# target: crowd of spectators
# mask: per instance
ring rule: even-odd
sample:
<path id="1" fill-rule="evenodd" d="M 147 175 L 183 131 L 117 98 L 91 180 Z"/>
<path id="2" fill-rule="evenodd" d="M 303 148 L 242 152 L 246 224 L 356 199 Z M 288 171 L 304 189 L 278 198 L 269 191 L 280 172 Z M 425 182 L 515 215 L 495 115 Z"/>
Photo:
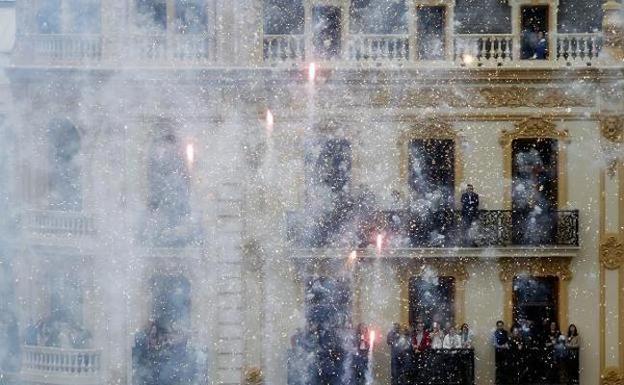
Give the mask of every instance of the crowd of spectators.
<path id="1" fill-rule="evenodd" d="M 492 338 L 492 342 L 496 350 L 496 376 L 498 384 L 541 383 L 559 383 L 577 384 L 579 367 L 578 354 L 578 349 L 580 345 L 580 338 L 576 325 L 570 324 L 565 334 L 561 333 L 556 322 L 545 319 L 542 325 L 537 325 L 528 319 L 521 319 L 511 327 L 510 331 L 506 330 L 503 321 L 498 321 Z"/>
<path id="2" fill-rule="evenodd" d="M 464 323 L 459 329 L 448 321 L 443 328 L 437 322 L 433 322 L 432 327 L 428 330 L 423 321 L 417 321 L 415 327 L 408 327 L 395 323 L 387 336 L 386 341 L 390 348 L 391 354 L 391 376 L 393 385 L 424 383 L 433 379 L 441 383 L 453 380 L 446 377 L 456 377 L 455 380 L 466 379 L 461 383 L 472 383 L 472 365 L 463 358 L 468 357 L 469 361 L 473 357 L 472 353 L 473 334 L 468 325 Z"/>

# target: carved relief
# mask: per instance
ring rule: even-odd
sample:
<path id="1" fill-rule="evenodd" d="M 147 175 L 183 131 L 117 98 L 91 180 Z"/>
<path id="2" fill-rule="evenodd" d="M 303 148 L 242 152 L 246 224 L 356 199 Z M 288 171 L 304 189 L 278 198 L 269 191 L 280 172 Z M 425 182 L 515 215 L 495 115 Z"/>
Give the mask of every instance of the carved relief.
<path id="1" fill-rule="evenodd" d="M 624 115 L 608 115 L 606 116 L 600 116 L 600 129 L 602 137 L 613 143 L 624 143 Z"/>
<path id="2" fill-rule="evenodd" d="M 572 277 L 572 273 L 570 269 L 570 258 L 562 257 L 555 257 L 551 258 L 526 258 L 522 259 L 514 258 L 502 258 L 499 260 L 500 272 L 500 280 L 503 282 L 511 282 L 513 278 L 520 275 L 543 276 L 553 276 L 557 277 L 562 281 L 569 281 Z"/>
<path id="3" fill-rule="evenodd" d="M 607 269 L 612 270 L 617 269 L 623 265 L 624 259 L 624 244 L 621 240 L 614 236 L 610 236 L 601 242 L 600 247 L 600 261 L 601 265 Z"/>
<path id="4" fill-rule="evenodd" d="M 530 117 L 520 122 L 516 125 L 516 129 L 511 131 L 503 130 L 500 139 L 500 144 L 503 146 L 510 146 L 512 141 L 515 139 L 526 138 L 551 138 L 567 142 L 569 141 L 570 136 L 568 130 L 557 130 L 555 125 L 552 121 L 537 117 Z"/>
<path id="5" fill-rule="evenodd" d="M 490 87 L 486 88 L 467 88 L 463 89 L 449 88 L 420 88 L 407 91 L 398 101 L 399 106 L 406 108 L 418 108 L 437 107 L 441 105 L 458 108 L 465 107 L 481 108 L 498 107 L 545 107 L 549 108 L 562 107 L 590 107 L 594 105 L 594 100 L 589 93 L 569 92 L 565 89 L 552 87 L 547 88 L 525 87 Z"/>
<path id="6" fill-rule="evenodd" d="M 601 375 L 601 385 L 624 385 L 624 375 L 621 374 L 617 368 L 607 368 Z"/>

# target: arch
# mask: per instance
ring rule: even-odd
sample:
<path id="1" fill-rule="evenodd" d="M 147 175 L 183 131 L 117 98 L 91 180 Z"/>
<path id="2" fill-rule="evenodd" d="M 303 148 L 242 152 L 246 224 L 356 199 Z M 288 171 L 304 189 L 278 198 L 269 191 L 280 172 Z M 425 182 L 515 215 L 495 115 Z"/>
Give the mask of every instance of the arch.
<path id="1" fill-rule="evenodd" d="M 49 146 L 48 151 L 48 156 L 50 164 L 49 177 L 49 205 L 51 209 L 66 211 L 78 211 L 82 209 L 82 192 L 81 169 L 79 156 L 82 144 L 81 136 L 76 126 L 66 119 L 55 119 L 50 122 L 47 128 Z"/>

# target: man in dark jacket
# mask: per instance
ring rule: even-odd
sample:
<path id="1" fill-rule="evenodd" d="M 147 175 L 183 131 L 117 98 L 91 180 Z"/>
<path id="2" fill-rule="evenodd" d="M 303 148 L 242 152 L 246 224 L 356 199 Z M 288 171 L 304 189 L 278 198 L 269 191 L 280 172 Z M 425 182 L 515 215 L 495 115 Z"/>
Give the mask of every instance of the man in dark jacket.
<path id="1" fill-rule="evenodd" d="M 479 196 L 474 190 L 474 186 L 468 183 L 466 190 L 461 197 L 462 208 L 461 212 L 464 234 L 464 238 L 468 241 L 468 232 L 474 222 L 478 219 L 479 211 Z"/>

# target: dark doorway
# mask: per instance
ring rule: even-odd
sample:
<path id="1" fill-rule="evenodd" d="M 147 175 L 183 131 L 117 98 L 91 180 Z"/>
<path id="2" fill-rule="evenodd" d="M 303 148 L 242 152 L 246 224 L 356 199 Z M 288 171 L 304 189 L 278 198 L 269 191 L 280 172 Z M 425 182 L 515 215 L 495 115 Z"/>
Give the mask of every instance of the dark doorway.
<path id="1" fill-rule="evenodd" d="M 521 7 L 521 24 L 522 28 L 521 43 L 521 59 L 536 59 L 540 60 L 547 59 L 548 55 L 547 37 L 549 22 L 548 15 L 549 11 L 548 6 Z"/>
<path id="2" fill-rule="evenodd" d="M 325 142 L 318 159 L 317 164 L 320 181 L 328 186 L 333 192 L 343 191 L 350 181 L 351 173 L 351 145 L 349 141 L 345 139 L 330 139 Z"/>
<path id="3" fill-rule="evenodd" d="M 339 56 L 341 49 L 341 12 L 340 8 L 332 6 L 315 6 L 313 13 L 313 44 L 316 57 L 322 59 L 331 59 Z"/>
<path id="4" fill-rule="evenodd" d="M 558 179 L 557 164 L 558 142 L 554 139 L 538 138 L 534 139 L 517 139 L 512 142 L 512 215 L 514 244 L 549 244 L 554 242 L 558 191 Z"/>
<path id="5" fill-rule="evenodd" d="M 431 328 L 435 321 L 443 328 L 446 322 L 453 324 L 455 320 L 454 307 L 454 301 L 455 281 L 454 277 L 439 277 L 430 277 L 432 278 L 414 277 L 409 280 L 409 319 L 410 325 L 415 326 L 416 322 L 420 320 L 424 322 L 427 329 Z"/>
<path id="6" fill-rule="evenodd" d="M 178 331 L 182 329 L 186 330 L 190 325 L 191 318 L 190 313 L 191 300 L 190 297 L 190 283 L 184 276 L 168 276 L 160 275 L 152 278 L 152 317 L 155 322 L 157 327 L 167 333 Z"/>
<path id="7" fill-rule="evenodd" d="M 409 156 L 408 165 L 409 169 L 408 180 L 410 187 L 411 222 L 409 233 L 413 246 L 426 245 L 432 243 L 443 243 L 447 240 L 446 236 L 452 224 L 452 210 L 454 206 L 454 164 L 455 160 L 454 147 L 454 141 L 449 139 L 415 139 L 409 143 Z"/>
<path id="8" fill-rule="evenodd" d="M 417 8 L 417 44 L 419 60 L 442 60 L 445 56 L 445 33 L 446 11 L 446 7 L 436 7 L 425 6 Z"/>
<path id="9" fill-rule="evenodd" d="M 538 332 L 542 331 L 545 320 L 558 322 L 558 278 L 553 276 L 545 277 L 534 277 L 526 276 L 524 277 L 515 277 L 513 281 L 513 315 L 514 323 L 524 324 L 524 319 L 534 326 Z"/>
<path id="10" fill-rule="evenodd" d="M 312 277 L 307 280 L 305 289 L 306 297 L 305 295 L 306 316 L 307 324 L 319 329 L 331 329 L 335 330 L 345 328 L 350 323 L 351 315 L 351 293 L 348 281 L 329 277 Z"/>

